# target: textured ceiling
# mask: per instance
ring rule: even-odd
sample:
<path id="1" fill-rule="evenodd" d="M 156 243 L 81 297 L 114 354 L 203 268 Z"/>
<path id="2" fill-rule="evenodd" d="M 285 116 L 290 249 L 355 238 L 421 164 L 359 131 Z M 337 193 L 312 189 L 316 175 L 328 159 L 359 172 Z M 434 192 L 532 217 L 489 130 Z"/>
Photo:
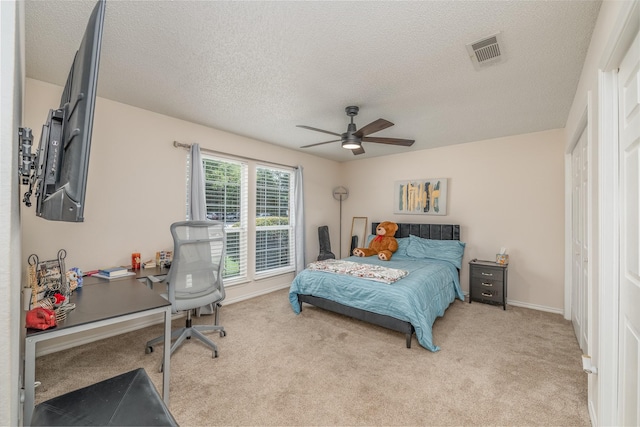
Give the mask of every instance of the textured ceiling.
<path id="1" fill-rule="evenodd" d="M 336 142 L 300 151 L 339 161 L 370 157 L 564 127 L 601 2 L 589 1 L 433 1 L 417 2 L 375 1 L 268 1 L 112 1 L 107 1 L 97 96 L 294 149 L 333 138 L 329 135 L 295 127 L 302 124 L 342 134 L 350 121 L 343 109 L 351 104 L 361 107 L 355 122 L 359 128 L 380 117 L 392 121 L 396 125 L 370 136 L 416 139 L 412 148 L 363 143 L 366 154 L 355 156 Z M 30 1 L 25 2 L 26 76 L 63 86 L 94 1 Z M 500 31 L 503 36 L 503 61 L 476 71 L 464 45 Z"/>

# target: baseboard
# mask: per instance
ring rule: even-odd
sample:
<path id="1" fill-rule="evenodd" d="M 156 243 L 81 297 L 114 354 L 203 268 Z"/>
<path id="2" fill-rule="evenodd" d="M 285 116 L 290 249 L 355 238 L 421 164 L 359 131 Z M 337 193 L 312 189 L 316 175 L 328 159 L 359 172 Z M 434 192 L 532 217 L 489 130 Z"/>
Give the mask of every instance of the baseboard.
<path id="1" fill-rule="evenodd" d="M 563 309 L 545 306 L 534 304 L 513 300 L 507 299 L 507 305 L 510 305 L 542 311 L 549 312 L 557 314 L 564 315 Z M 468 291 L 463 291 L 465 296 L 465 300 L 468 301 L 469 293 Z"/>
<path id="2" fill-rule="evenodd" d="M 244 294 L 240 296 L 233 298 L 226 298 L 224 301 L 224 305 L 228 305 L 249 299 L 268 294 L 272 292 L 288 288 L 290 287 L 290 283 L 284 283 L 286 284 L 281 284 L 250 293 Z"/>
<path id="3" fill-rule="evenodd" d="M 592 400 L 589 400 L 588 404 L 588 408 L 590 416 L 590 419 L 592 427 L 596 427 L 598 426 L 597 417 L 596 411 Z"/>
<path id="4" fill-rule="evenodd" d="M 68 349 L 118 335 L 127 333 L 158 324 L 164 323 L 163 313 L 156 316 L 149 316 L 113 325 L 74 334 L 49 340 L 38 344 L 36 351 L 36 357 Z M 179 313 L 172 316 L 173 319 L 184 317 L 184 314 Z M 141 343 L 141 351 L 144 351 L 144 343 Z"/>
<path id="5" fill-rule="evenodd" d="M 564 310 L 560 308 L 556 308 L 523 302 L 511 300 L 507 299 L 507 305 L 517 306 L 520 307 L 543 311 L 562 315 L 564 314 Z"/>
<path id="6" fill-rule="evenodd" d="M 68 349 L 107 338 L 117 335 L 135 331 L 150 326 L 163 323 L 163 314 L 156 316 L 149 316 L 110 326 L 98 329 L 75 334 L 51 340 L 38 344 L 36 352 L 36 357 L 38 357 Z M 256 292 L 245 294 L 241 296 L 224 300 L 224 305 L 228 305 L 249 299 L 283 289 L 288 288 L 291 284 L 285 283 L 261 290 Z M 184 314 L 174 314 L 172 319 L 184 317 Z M 141 343 L 141 351 L 144 351 L 144 343 Z"/>

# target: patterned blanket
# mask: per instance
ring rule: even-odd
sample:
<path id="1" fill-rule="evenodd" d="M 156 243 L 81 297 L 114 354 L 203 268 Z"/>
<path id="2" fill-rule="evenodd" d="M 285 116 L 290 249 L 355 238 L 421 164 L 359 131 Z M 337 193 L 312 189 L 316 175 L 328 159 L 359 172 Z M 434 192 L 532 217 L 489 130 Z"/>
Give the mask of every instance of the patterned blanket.
<path id="1" fill-rule="evenodd" d="M 347 275 L 389 284 L 393 283 L 407 275 L 408 271 L 369 264 L 365 264 L 349 261 L 330 259 L 321 261 L 313 262 L 307 266 L 307 269 L 312 270 Z"/>

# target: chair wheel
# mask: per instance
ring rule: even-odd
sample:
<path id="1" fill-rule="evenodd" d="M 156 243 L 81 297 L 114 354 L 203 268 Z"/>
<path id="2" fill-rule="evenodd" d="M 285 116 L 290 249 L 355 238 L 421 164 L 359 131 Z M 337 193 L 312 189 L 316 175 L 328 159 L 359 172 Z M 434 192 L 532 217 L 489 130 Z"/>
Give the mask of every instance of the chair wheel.
<path id="1" fill-rule="evenodd" d="M 145 354 L 149 354 L 153 352 L 153 347 L 151 346 L 147 346 L 145 349 Z"/>
<path id="2" fill-rule="evenodd" d="M 221 336 L 219 337 L 225 337 L 227 335 L 226 332 L 227 331 L 222 330 L 219 335 Z"/>
<path id="3" fill-rule="evenodd" d="M 212 357 L 217 358 L 218 358 L 218 351 L 216 350 L 214 350 L 213 354 L 215 355 Z"/>

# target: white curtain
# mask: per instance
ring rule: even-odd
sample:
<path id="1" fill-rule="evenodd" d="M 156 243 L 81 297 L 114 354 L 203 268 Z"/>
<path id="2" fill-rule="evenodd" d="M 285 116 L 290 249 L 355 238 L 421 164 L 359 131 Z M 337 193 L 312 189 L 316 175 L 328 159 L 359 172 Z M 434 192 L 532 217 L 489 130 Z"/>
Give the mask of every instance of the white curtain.
<path id="1" fill-rule="evenodd" d="M 192 144 L 190 151 L 190 171 L 189 206 L 188 212 L 189 216 L 189 220 L 198 220 L 196 221 L 206 220 L 205 182 L 202 159 L 199 144 Z"/>
<path id="2" fill-rule="evenodd" d="M 306 266 L 304 253 L 305 251 L 305 240 L 304 207 L 303 174 L 303 167 L 299 165 L 296 170 L 295 181 L 295 192 L 294 196 L 295 208 L 295 246 L 296 250 L 295 259 L 295 268 L 296 274 L 300 273 Z"/>
<path id="3" fill-rule="evenodd" d="M 198 221 L 203 221 L 207 219 L 206 214 L 205 182 L 202 158 L 199 144 L 195 143 L 191 145 L 190 154 L 189 207 L 188 212 L 189 216 L 189 220 Z M 197 317 L 203 314 L 212 314 L 216 311 L 211 303 L 196 310 Z"/>

